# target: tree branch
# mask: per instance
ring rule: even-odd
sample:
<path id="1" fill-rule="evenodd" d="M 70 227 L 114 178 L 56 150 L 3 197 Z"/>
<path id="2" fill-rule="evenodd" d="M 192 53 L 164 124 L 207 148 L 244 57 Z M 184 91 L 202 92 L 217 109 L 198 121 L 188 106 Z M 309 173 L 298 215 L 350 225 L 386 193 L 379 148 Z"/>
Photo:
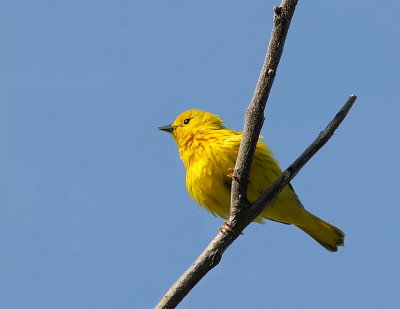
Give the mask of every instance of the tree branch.
<path id="1" fill-rule="evenodd" d="M 252 100 L 246 111 L 245 122 L 242 139 L 234 171 L 234 176 L 232 180 L 231 203 L 231 220 L 235 220 L 237 213 L 244 209 L 243 205 L 247 205 L 247 189 L 249 173 L 256 145 L 260 134 L 264 119 L 264 111 L 275 76 L 283 50 L 288 30 L 298 1 L 296 0 L 283 0 L 280 7 L 274 6 L 274 24 L 267 52 L 253 96 Z"/>

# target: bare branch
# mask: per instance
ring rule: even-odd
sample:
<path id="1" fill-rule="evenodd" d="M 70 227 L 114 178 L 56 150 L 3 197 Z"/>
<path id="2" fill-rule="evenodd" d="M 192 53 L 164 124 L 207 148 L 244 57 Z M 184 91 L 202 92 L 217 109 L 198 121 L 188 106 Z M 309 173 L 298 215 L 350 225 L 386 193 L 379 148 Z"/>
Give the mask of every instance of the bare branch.
<path id="1" fill-rule="evenodd" d="M 346 116 L 355 101 L 357 97 L 353 95 L 349 97 L 346 103 L 334 118 L 311 145 L 302 153 L 262 195 L 262 196 L 249 207 L 239 213 L 235 220 L 229 222 L 230 232 L 219 232 L 216 236 L 196 260 L 181 276 L 168 291 L 155 308 L 175 308 L 190 291 L 203 277 L 209 271 L 217 265 L 218 265 L 224 252 L 251 222 L 266 208 L 274 201 L 280 192 L 295 176 L 300 170 L 311 158 L 332 136 L 334 132 Z"/>
<path id="2" fill-rule="evenodd" d="M 274 6 L 274 25 L 264 63 L 250 104 L 246 111 L 245 123 L 244 128 L 243 135 L 234 171 L 234 175 L 232 183 L 231 202 L 231 220 L 235 220 L 236 214 L 248 203 L 247 198 L 247 181 L 255 149 L 264 120 L 264 111 L 266 104 L 274 79 L 283 50 L 288 30 L 298 1 L 296 0 L 283 0 L 280 7 Z"/>

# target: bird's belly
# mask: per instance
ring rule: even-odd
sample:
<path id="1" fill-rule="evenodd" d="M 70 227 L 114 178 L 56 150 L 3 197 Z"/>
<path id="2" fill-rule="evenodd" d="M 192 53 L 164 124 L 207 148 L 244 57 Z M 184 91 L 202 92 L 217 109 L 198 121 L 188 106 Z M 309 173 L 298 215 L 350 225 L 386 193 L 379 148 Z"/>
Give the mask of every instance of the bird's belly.
<path id="1" fill-rule="evenodd" d="M 188 169 L 187 168 L 186 183 L 187 190 L 192 199 L 205 208 L 213 214 L 225 218 L 229 217 L 230 199 L 230 187 L 226 180 L 228 172 L 228 168 L 226 168 L 226 173 L 219 172 L 224 169 L 218 169 L 205 165 L 195 165 Z"/>

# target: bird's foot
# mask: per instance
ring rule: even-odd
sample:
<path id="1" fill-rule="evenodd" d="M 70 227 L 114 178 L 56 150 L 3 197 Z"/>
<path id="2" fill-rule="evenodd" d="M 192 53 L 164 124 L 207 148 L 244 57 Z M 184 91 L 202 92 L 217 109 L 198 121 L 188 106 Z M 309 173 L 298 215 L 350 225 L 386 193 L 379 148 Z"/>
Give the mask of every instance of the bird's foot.
<path id="1" fill-rule="evenodd" d="M 231 227 L 229 221 L 224 221 L 224 224 L 219 228 L 217 229 L 221 231 L 221 233 L 225 234 L 226 232 L 229 233 L 234 233 L 234 231 Z M 243 235 L 242 231 L 240 234 L 241 235 Z"/>
<path id="2" fill-rule="evenodd" d="M 238 175 L 237 177 L 234 173 L 234 168 L 228 168 L 228 170 L 229 174 L 227 176 L 231 178 L 235 178 L 233 179 L 238 180 Z"/>
<path id="3" fill-rule="evenodd" d="M 230 226 L 229 221 L 224 221 L 223 225 L 219 228 L 217 229 L 220 230 L 224 235 L 225 233 L 226 232 L 233 233 L 233 231 L 231 227 Z"/>

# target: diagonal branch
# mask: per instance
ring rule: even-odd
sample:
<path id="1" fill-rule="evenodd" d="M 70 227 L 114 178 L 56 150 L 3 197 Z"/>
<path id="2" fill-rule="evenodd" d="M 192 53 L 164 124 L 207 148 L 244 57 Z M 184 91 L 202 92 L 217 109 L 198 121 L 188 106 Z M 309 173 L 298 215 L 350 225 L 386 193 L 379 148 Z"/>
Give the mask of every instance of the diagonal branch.
<path id="1" fill-rule="evenodd" d="M 317 151 L 322 148 L 333 135 L 335 131 L 347 115 L 357 98 L 357 95 L 351 95 L 343 106 L 333 119 L 308 148 L 284 171 L 278 178 L 249 208 L 246 214 L 251 220 L 250 222 L 256 218 L 259 214 L 271 204 L 284 187 L 296 176 L 299 171 L 312 157 Z M 274 193 L 278 191 L 278 194 Z M 274 196 L 274 198 L 270 197 Z"/>
<path id="2" fill-rule="evenodd" d="M 285 41 L 298 0 L 283 0 L 280 7 L 274 6 L 274 24 L 267 52 L 253 96 L 252 100 L 246 111 L 245 124 L 241 143 L 234 171 L 234 175 L 232 183 L 231 202 L 231 220 L 235 220 L 236 215 L 247 203 L 247 189 L 249 173 L 256 145 L 260 134 L 264 119 L 264 111 L 274 79 L 283 50 Z"/>

